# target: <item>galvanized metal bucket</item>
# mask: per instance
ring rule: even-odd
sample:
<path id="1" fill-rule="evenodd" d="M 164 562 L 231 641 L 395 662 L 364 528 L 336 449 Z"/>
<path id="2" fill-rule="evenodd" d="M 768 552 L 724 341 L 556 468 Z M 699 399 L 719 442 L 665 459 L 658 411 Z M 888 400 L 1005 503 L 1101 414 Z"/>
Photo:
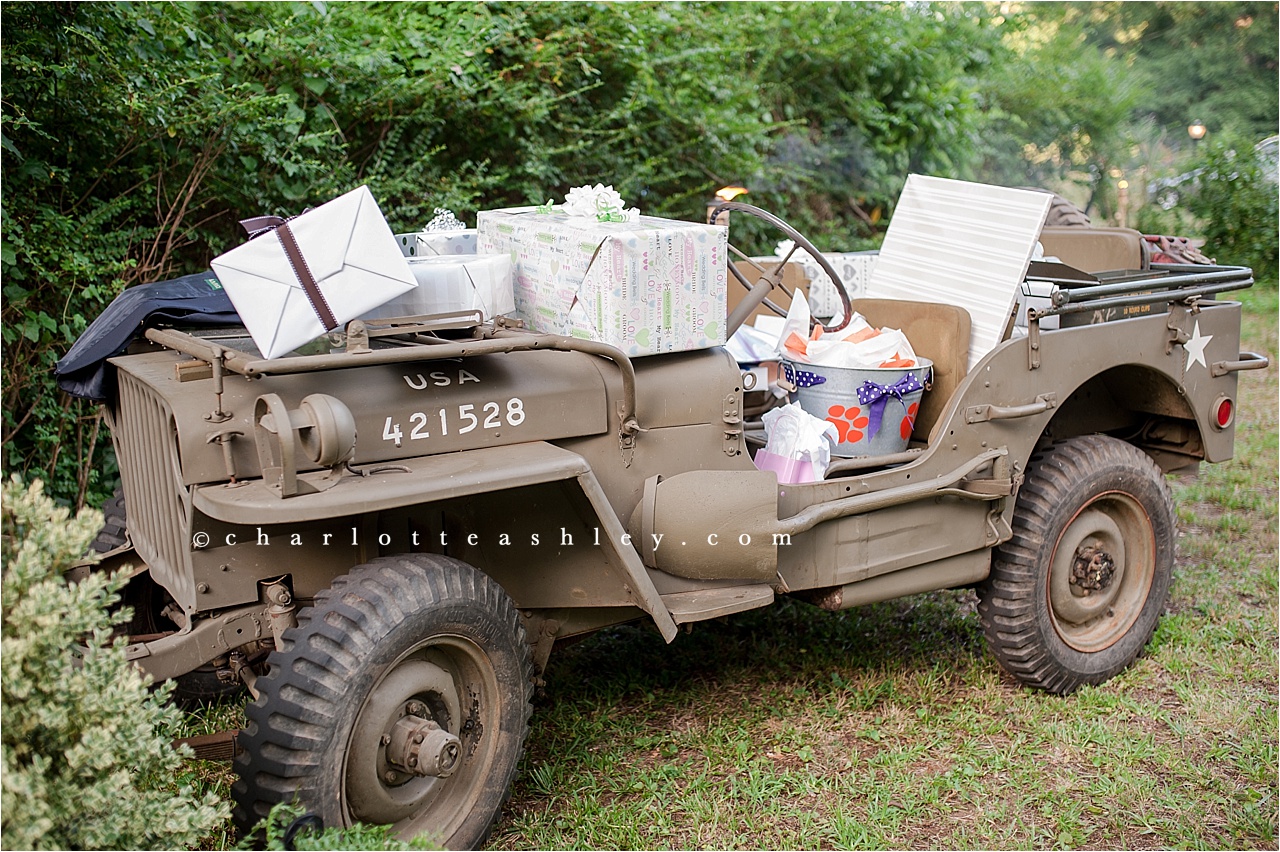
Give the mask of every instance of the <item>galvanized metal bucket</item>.
<path id="1" fill-rule="evenodd" d="M 832 455 L 843 457 L 887 455 L 905 450 L 912 432 L 922 396 L 931 379 L 932 361 L 920 357 L 915 368 L 879 368 L 853 369 L 783 361 L 784 376 L 796 386 L 798 401 L 805 412 L 834 424 L 840 437 Z"/>

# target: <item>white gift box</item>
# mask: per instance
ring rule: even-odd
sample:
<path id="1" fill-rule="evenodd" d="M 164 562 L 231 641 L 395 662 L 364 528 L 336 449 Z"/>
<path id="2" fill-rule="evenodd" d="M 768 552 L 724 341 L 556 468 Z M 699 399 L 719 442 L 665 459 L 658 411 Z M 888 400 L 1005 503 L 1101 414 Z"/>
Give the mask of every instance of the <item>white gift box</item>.
<path id="1" fill-rule="evenodd" d="M 923 301 L 963 307 L 972 318 L 968 370 L 972 368 L 1003 340 L 1019 286 L 1024 280 L 1052 199 L 1048 193 L 910 174 L 903 189 L 866 290 L 867 297 Z"/>
<path id="2" fill-rule="evenodd" d="M 409 258 L 408 264 L 418 284 L 416 288 L 383 304 L 361 318 L 374 319 L 479 310 L 485 320 L 513 312 L 515 308 L 512 284 L 511 261 L 509 255 L 462 255 Z"/>
<path id="3" fill-rule="evenodd" d="M 789 262 L 796 263 L 803 269 L 808 280 L 808 300 L 813 317 L 830 318 L 842 310 L 840 296 L 830 278 L 815 259 L 807 251 L 797 250 L 791 257 Z M 858 252 L 823 252 L 822 257 L 829 263 L 840 278 L 851 300 L 863 297 L 866 292 L 866 286 L 878 258 L 878 250 Z M 752 259 L 761 263 L 777 263 L 786 252 L 780 249 L 776 257 L 758 257 Z"/>
<path id="4" fill-rule="evenodd" d="M 210 263 L 259 350 L 268 358 L 279 357 L 329 332 L 321 316 L 327 310 L 336 327 L 418 287 L 416 280 L 391 231 L 367 187 L 362 186 L 253 238 Z M 285 246 L 290 233 L 303 259 L 304 270 L 295 269 Z M 316 303 L 306 291 L 304 275 L 313 279 L 323 305 Z"/>
<path id="5" fill-rule="evenodd" d="M 603 222 L 560 212 L 542 213 L 531 207 L 479 212 L 477 219 L 479 252 L 507 253 L 512 258 L 516 314 L 536 331 L 580 337 L 609 344 L 632 356 L 706 348 L 725 343 L 727 227 L 641 216 L 630 222 Z"/>
<path id="6" fill-rule="evenodd" d="M 424 232 L 405 234 L 397 234 L 396 238 L 403 254 L 409 258 L 454 255 L 472 255 L 477 253 L 476 245 L 477 233 L 476 229 L 462 229 L 452 231 Z"/>

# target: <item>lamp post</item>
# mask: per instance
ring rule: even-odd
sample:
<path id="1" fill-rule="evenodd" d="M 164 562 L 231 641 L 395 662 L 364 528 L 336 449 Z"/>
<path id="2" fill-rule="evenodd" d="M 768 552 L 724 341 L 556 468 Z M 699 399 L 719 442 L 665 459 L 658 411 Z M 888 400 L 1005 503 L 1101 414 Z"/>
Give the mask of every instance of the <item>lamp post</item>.
<path id="1" fill-rule="evenodd" d="M 711 213 L 720 203 L 733 200 L 738 196 L 749 192 L 746 188 L 739 186 L 726 186 L 717 191 L 712 201 L 707 204 L 707 224 L 729 225 L 729 215 L 727 211 L 720 214 L 713 223 L 711 219 Z"/>
<path id="2" fill-rule="evenodd" d="M 1199 141 L 1207 134 L 1207 128 L 1201 120 L 1194 120 L 1187 128 L 1188 134 L 1193 141 L 1193 150 L 1197 149 Z"/>

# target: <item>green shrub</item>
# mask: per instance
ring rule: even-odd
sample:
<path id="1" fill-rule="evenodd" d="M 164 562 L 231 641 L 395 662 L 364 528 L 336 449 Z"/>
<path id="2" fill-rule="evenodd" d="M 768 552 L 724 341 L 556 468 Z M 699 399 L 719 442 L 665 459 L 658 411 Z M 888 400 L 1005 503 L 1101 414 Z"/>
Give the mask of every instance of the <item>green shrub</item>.
<path id="1" fill-rule="evenodd" d="M 145 678 L 125 657 L 124 644 L 112 642 L 112 627 L 128 613 L 109 614 L 125 578 L 95 573 L 78 584 L 67 583 L 62 573 L 79 558 L 103 521 L 100 512 L 83 510 L 74 519 L 45 495 L 39 480 L 26 489 L 16 477 L 4 485 L 0 545 L 3 567 L 2 689 L 3 793 L 0 847 L 30 849 L 118 848 L 125 849 L 176 848 L 194 845 L 226 816 L 226 808 L 211 793 L 198 798 L 182 780 L 184 755 L 172 747 L 170 731 L 179 723 L 180 711 L 166 704 L 167 689 L 150 691 Z"/>
<path id="2" fill-rule="evenodd" d="M 1275 281 L 1280 254 L 1280 235 L 1278 219 L 1277 183 L 1274 176 L 1267 175 L 1260 155 L 1251 145 L 1226 141 L 1207 144 L 1199 158 L 1197 187 L 1188 200 L 1188 209 L 1203 221 L 1203 235 L 1206 240 L 1205 252 L 1222 264 L 1251 266 L 1259 279 Z"/>

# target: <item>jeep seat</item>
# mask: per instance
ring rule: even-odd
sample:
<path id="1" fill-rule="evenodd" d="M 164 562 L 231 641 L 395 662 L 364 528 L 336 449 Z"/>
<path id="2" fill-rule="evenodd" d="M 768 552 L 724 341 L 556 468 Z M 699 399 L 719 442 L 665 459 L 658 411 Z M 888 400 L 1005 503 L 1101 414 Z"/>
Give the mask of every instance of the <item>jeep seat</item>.
<path id="1" fill-rule="evenodd" d="M 1122 270 L 1147 270 L 1150 266 L 1148 245 L 1138 231 L 1124 228 L 1064 227 L 1045 227 L 1038 238 L 1046 255 L 1059 258 L 1063 263 L 1087 273 Z"/>
<path id="2" fill-rule="evenodd" d="M 852 307 L 876 328 L 886 327 L 900 329 L 911 343 L 917 354 L 933 362 L 932 388 L 923 395 L 912 438 L 918 441 L 932 440 L 931 432 L 954 392 L 967 372 L 971 333 L 971 320 L 968 312 L 958 306 L 903 300 L 861 298 L 852 300 Z"/>

